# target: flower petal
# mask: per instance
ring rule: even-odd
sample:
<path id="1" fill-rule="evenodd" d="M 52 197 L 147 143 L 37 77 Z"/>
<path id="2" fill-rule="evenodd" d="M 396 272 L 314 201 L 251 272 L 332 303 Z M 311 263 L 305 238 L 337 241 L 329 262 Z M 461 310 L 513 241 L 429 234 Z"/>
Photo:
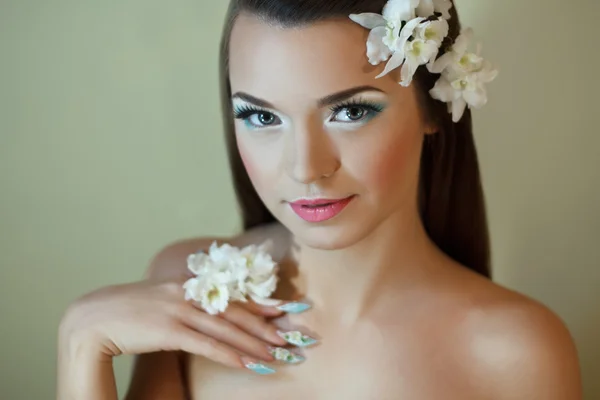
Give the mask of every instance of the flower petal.
<path id="1" fill-rule="evenodd" d="M 483 68 L 479 71 L 476 74 L 479 81 L 484 83 L 488 83 L 494 80 L 497 76 L 499 71 L 496 69 L 494 69 L 488 61 L 484 61 Z"/>
<path id="2" fill-rule="evenodd" d="M 477 89 L 472 91 L 470 90 L 464 91 L 463 94 L 464 99 L 469 106 L 475 108 L 480 108 L 484 106 L 487 102 L 487 94 L 484 87 L 480 85 Z"/>
<path id="3" fill-rule="evenodd" d="M 400 86 L 408 87 L 412 81 L 414 75 L 420 64 L 419 64 L 418 60 L 408 59 L 404 62 L 401 72 L 401 77 Z"/>
<path id="4" fill-rule="evenodd" d="M 434 5 L 432 0 L 421 0 L 417 8 L 416 9 L 416 15 L 420 17 L 424 17 L 426 18 L 432 16 L 434 13 Z"/>
<path id="5" fill-rule="evenodd" d="M 450 10 L 453 6 L 451 0 L 433 0 L 434 6 L 434 10 L 437 12 L 441 13 L 443 18 L 447 20 L 451 18 Z"/>
<path id="6" fill-rule="evenodd" d="M 452 102 L 452 119 L 454 123 L 455 123 L 459 122 L 463 115 L 467 104 L 465 100 L 462 97 Z"/>
<path id="7" fill-rule="evenodd" d="M 419 0 L 389 0 L 384 7 L 382 14 L 385 19 L 389 21 L 395 22 L 402 21 L 407 21 L 415 17 L 415 10 L 419 4 Z"/>
<path id="8" fill-rule="evenodd" d="M 419 17 L 415 18 L 414 18 L 407 22 L 400 33 L 400 37 L 399 41 L 403 41 L 406 43 L 410 37 L 414 34 L 415 29 L 425 20 L 425 18 Z M 399 43 L 400 47 L 401 43 Z"/>
<path id="9" fill-rule="evenodd" d="M 452 51 L 457 54 L 461 56 L 466 52 L 474 34 L 472 28 L 465 28 L 460 33 L 452 47 Z"/>
<path id="10" fill-rule="evenodd" d="M 384 76 L 393 70 L 401 66 L 405 59 L 404 56 L 404 52 L 402 51 L 396 51 L 392 56 L 387 63 L 384 69 L 380 74 L 376 76 L 376 80 L 377 79 Z"/>
<path id="11" fill-rule="evenodd" d="M 454 60 L 455 55 L 454 54 L 449 52 L 444 54 L 427 67 L 430 72 L 435 73 L 442 73 Z"/>
<path id="12" fill-rule="evenodd" d="M 420 53 L 418 59 L 419 65 L 423 65 L 434 61 L 436 56 L 437 56 L 439 47 L 435 42 L 430 41 L 426 42 L 420 44 Z"/>
<path id="13" fill-rule="evenodd" d="M 386 34 L 386 27 L 378 27 L 371 30 L 367 42 L 367 54 L 370 64 L 377 65 L 382 62 L 388 60 L 392 52 L 388 46 L 383 42 L 383 38 Z"/>
<path id="14" fill-rule="evenodd" d="M 433 88 L 429 92 L 432 97 L 443 102 L 448 102 L 452 101 L 456 98 L 455 89 L 451 85 L 449 81 L 443 77 L 440 77 L 436 82 Z"/>
<path id="15" fill-rule="evenodd" d="M 382 15 L 374 13 L 362 13 L 360 14 L 350 14 L 349 18 L 353 21 L 366 28 L 371 29 L 382 26 L 386 26 L 386 21 Z"/>

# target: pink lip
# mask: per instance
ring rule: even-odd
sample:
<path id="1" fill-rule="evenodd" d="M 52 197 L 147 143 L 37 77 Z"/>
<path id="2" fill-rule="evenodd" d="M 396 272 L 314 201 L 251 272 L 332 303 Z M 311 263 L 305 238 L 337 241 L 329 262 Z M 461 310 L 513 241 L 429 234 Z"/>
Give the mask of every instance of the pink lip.
<path id="1" fill-rule="evenodd" d="M 321 222 L 332 218 L 339 214 L 352 200 L 355 196 L 354 195 L 343 199 L 322 199 L 300 200 L 289 203 L 293 211 L 301 218 L 309 222 Z"/>

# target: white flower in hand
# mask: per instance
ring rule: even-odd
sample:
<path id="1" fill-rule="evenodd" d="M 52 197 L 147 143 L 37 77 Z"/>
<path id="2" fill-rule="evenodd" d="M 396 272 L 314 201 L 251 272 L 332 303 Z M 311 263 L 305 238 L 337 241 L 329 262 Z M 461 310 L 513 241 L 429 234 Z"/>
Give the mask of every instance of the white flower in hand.
<path id="1" fill-rule="evenodd" d="M 248 296 L 258 303 L 271 306 L 280 304 L 279 300 L 270 299 L 269 296 L 275 291 L 277 283 L 277 273 L 276 264 L 266 250 L 271 242 L 266 242 L 260 246 L 252 245 L 246 247 L 241 250 L 228 244 L 223 244 L 220 248 L 214 241 L 209 250 L 209 254 L 200 253 L 189 255 L 188 260 L 188 267 L 196 276 L 188 280 L 184 285 L 186 301 L 192 299 L 200 303 L 203 309 L 212 315 L 225 311 L 230 300 L 246 302 Z"/>
<path id="2" fill-rule="evenodd" d="M 203 309 L 209 314 L 214 315 L 225 311 L 228 305 L 230 295 L 226 275 L 215 275 L 213 279 L 206 277 L 202 279 L 192 278 L 185 282 L 183 286 L 185 290 L 185 296 L 186 300 L 192 299 L 200 303 Z"/>
<path id="3" fill-rule="evenodd" d="M 269 298 L 276 288 L 278 279 L 276 274 L 272 274 L 272 275 L 252 277 L 252 275 L 246 285 L 249 294 L 253 301 L 259 304 L 268 305 L 272 303 Z"/>
<path id="4" fill-rule="evenodd" d="M 499 72 L 479 55 L 480 47 L 476 54 L 467 51 L 472 34 L 471 29 L 466 29 L 457 39 L 451 50 L 438 59 L 430 68 L 431 72 L 442 74 L 430 92 L 432 97 L 441 101 L 448 103 L 448 108 L 452 115 L 453 122 L 457 122 L 462 118 L 465 108 L 479 108 L 487 103 L 487 95 L 485 84 L 494 80 Z"/>
<path id="5" fill-rule="evenodd" d="M 244 286 L 252 300 L 259 304 L 268 305 L 280 304 L 278 300 L 269 299 L 276 288 L 277 283 L 276 264 L 266 250 L 271 246 L 271 242 L 266 242 L 260 246 L 251 245 L 241 250 L 241 254 L 246 258 L 248 275 L 244 283 Z"/>
<path id="6" fill-rule="evenodd" d="M 452 3 L 451 0 L 420 0 L 418 7 L 417 5 L 416 15 L 420 17 L 424 17 L 426 18 L 433 15 L 435 11 L 436 12 L 441 13 L 443 18 L 447 20 L 451 18 L 449 11 L 452 7 Z"/>

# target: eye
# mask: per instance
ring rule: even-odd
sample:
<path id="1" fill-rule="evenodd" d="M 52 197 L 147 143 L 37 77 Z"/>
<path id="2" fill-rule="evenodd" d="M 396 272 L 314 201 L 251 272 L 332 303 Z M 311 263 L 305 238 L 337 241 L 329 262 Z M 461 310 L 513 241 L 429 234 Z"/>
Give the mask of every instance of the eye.
<path id="1" fill-rule="evenodd" d="M 359 121 L 364 118 L 368 114 L 368 110 L 364 108 L 354 106 L 349 108 L 345 108 L 336 114 L 339 118 L 337 119 L 341 122 L 352 122 Z"/>
<path id="2" fill-rule="evenodd" d="M 234 118 L 244 121 L 247 127 L 252 129 L 255 128 L 262 128 L 277 125 L 281 123 L 281 119 L 274 114 L 266 110 L 247 105 L 244 105 L 234 108 Z"/>
<path id="3" fill-rule="evenodd" d="M 385 107 L 381 104 L 367 101 L 351 102 L 338 105 L 331 108 L 334 114 L 330 120 L 332 122 L 350 123 L 367 122 L 382 112 Z"/>

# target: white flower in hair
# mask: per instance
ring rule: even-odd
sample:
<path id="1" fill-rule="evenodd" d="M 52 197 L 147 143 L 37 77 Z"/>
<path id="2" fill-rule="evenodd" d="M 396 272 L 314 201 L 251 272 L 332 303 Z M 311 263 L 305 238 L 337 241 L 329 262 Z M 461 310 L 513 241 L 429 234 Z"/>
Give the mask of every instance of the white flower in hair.
<path id="1" fill-rule="evenodd" d="M 401 80 L 400 84 L 405 87 L 409 86 L 415 73 L 419 66 L 427 64 L 433 64 L 437 56 L 443 40 L 448 34 L 449 27 L 447 21 L 441 19 L 423 22 L 423 18 L 417 18 L 410 21 L 404 28 L 401 35 L 405 41 L 403 55 L 398 51 L 399 56 L 392 62 L 387 65 L 384 71 L 378 77 L 386 74 L 390 71 L 398 67 L 397 62 L 402 62 L 401 76 Z M 405 60 L 399 61 L 401 55 Z M 414 37 L 409 41 L 407 37 Z"/>
<path id="2" fill-rule="evenodd" d="M 433 16 L 437 6 L 442 7 L 439 12 L 446 10 L 446 0 L 425 1 L 422 3 L 418 0 L 390 0 L 384 7 L 381 15 L 373 13 L 351 14 L 350 19 L 366 28 L 371 29 L 367 42 L 367 55 L 371 64 L 375 65 L 388 60 L 383 72 L 376 77 L 382 77 L 398 67 L 403 66 L 401 73 L 401 85 L 408 86 L 411 82 L 415 72 L 419 66 L 433 62 L 437 55 L 442 42 L 448 33 L 448 23 L 443 17 L 432 21 L 427 18 Z M 431 13 L 426 14 L 431 7 Z"/>
<path id="3" fill-rule="evenodd" d="M 277 284 L 277 273 L 276 264 L 266 251 L 271 242 L 266 242 L 259 246 L 251 245 L 242 249 L 226 244 L 219 246 L 213 241 L 208 254 L 201 252 L 188 256 L 188 269 L 196 275 L 184 283 L 185 299 L 199 302 L 201 307 L 209 314 L 217 314 L 225 311 L 230 300 L 246 302 L 248 297 L 257 303 L 265 305 L 278 305 L 280 301 L 269 298 L 276 288 Z"/>
<path id="4" fill-rule="evenodd" d="M 451 0 L 420 0 L 416 10 L 416 15 L 420 17 L 428 17 L 436 13 L 440 13 L 444 19 L 449 20 L 451 17 L 449 10 L 453 7 Z"/>
<path id="5" fill-rule="evenodd" d="M 468 52 L 468 47 L 473 35 L 472 29 L 465 29 L 457 39 L 449 52 L 445 54 L 428 67 L 431 72 L 442 74 L 430 92 L 431 96 L 436 99 L 448 103 L 448 109 L 452 114 L 453 121 L 458 122 L 462 117 L 466 107 L 473 108 L 479 108 L 487 103 L 487 95 L 485 84 L 490 82 L 497 77 L 498 71 L 487 61 L 480 56 L 481 46 L 478 46 L 477 53 Z"/>
<path id="6" fill-rule="evenodd" d="M 351 14 L 349 19 L 371 30 L 367 40 L 367 55 L 370 63 L 375 66 L 387 60 L 386 68 L 375 78 L 380 78 L 402 65 L 400 84 L 408 87 L 420 65 L 426 65 L 431 73 L 442 74 L 429 93 L 433 98 L 448 103 L 448 108 L 454 122 L 458 122 L 462 117 L 466 107 L 478 108 L 487 103 L 487 95 L 484 84 L 488 83 L 495 79 L 499 72 L 477 53 L 471 53 L 467 51 L 472 32 L 469 28 L 461 33 L 449 51 L 436 60 L 443 42 L 450 32 L 447 20 L 451 18 L 450 10 L 453 5 L 451 0 L 389 0 L 384 7 L 381 15 L 374 13 Z"/>

